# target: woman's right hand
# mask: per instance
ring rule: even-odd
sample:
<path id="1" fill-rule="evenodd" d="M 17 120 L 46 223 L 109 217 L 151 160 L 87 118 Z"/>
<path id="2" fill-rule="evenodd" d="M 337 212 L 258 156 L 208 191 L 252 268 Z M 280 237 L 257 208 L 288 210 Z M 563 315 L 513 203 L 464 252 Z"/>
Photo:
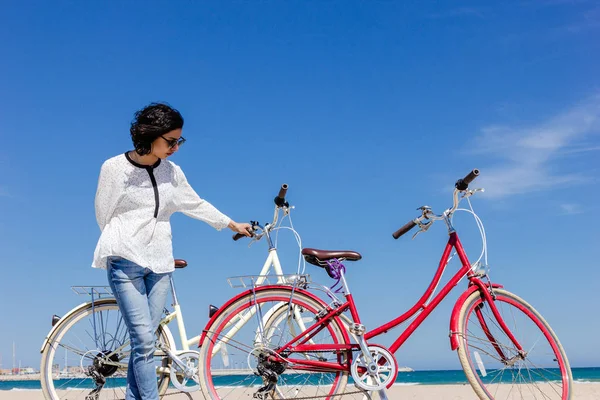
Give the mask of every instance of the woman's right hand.
<path id="1" fill-rule="evenodd" d="M 252 236 L 252 226 L 248 223 L 238 223 L 232 220 L 228 223 L 228 228 L 232 230 L 232 231 L 249 237 Z"/>

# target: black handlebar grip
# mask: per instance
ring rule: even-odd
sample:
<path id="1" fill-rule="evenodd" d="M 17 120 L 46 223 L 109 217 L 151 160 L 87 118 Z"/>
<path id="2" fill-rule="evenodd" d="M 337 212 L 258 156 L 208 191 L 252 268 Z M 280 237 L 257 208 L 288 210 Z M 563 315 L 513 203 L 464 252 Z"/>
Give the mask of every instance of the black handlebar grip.
<path id="1" fill-rule="evenodd" d="M 393 234 L 394 239 L 397 239 L 409 231 L 417 225 L 414 221 L 415 220 L 411 220 L 395 232 Z"/>
<path id="2" fill-rule="evenodd" d="M 284 183 L 282 185 L 277 197 L 283 200 L 284 199 L 287 192 L 288 186 L 288 185 Z"/>
<path id="3" fill-rule="evenodd" d="M 240 233 L 235 233 L 237 234 L 234 234 L 232 238 L 233 238 L 234 241 L 236 241 L 242 238 L 246 237 L 246 236 Z"/>
<path id="4" fill-rule="evenodd" d="M 455 185 L 456 189 L 461 190 L 465 190 L 469 187 L 468 186 L 479 174 L 480 173 L 478 169 L 473 169 L 472 171 L 463 178 L 458 180 Z"/>
<path id="5" fill-rule="evenodd" d="M 277 197 L 275 197 L 274 201 L 277 207 L 289 207 L 289 203 L 285 201 L 285 196 L 287 192 L 288 186 L 287 184 L 283 184 L 281 187 Z"/>
<path id="6" fill-rule="evenodd" d="M 473 169 L 463 180 L 466 184 L 470 184 L 479 174 L 479 170 L 477 169 Z"/>

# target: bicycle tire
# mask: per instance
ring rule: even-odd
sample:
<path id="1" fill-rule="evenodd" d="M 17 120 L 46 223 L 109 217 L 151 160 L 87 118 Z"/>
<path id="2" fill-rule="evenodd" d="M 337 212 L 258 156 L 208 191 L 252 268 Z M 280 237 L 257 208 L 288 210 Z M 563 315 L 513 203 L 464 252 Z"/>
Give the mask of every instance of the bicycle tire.
<path id="1" fill-rule="evenodd" d="M 282 316 L 281 307 L 282 302 L 289 303 L 291 307 L 297 307 L 302 310 L 303 318 L 312 318 L 314 324 L 318 312 L 326 307 L 324 303 L 302 293 L 294 292 L 289 288 L 275 288 L 254 293 L 249 292 L 226 308 L 210 327 L 201 345 L 200 356 L 199 378 L 203 395 L 210 400 L 233 399 L 249 396 L 253 397 L 265 382 L 260 376 L 256 374 L 259 354 L 271 354 L 275 348 L 292 339 L 286 325 L 269 325 L 261 314 L 267 314 L 274 306 L 278 309 L 269 318 L 281 321 Z M 288 365 L 286 371 L 278 376 L 277 390 L 273 393 L 274 398 L 298 398 L 318 395 L 325 399 L 344 391 L 347 383 L 349 371 L 327 372 L 311 372 L 307 374 Z M 346 343 L 345 337 L 342 333 L 343 326 L 337 317 L 332 319 L 328 326 L 310 339 L 318 343 Z M 225 367 L 219 369 L 219 357 L 213 357 L 213 349 L 217 344 L 226 349 L 229 364 L 242 367 L 230 371 L 229 376 Z M 256 312 L 233 337 L 227 337 L 232 321 L 241 320 L 250 312 L 252 306 Z M 333 357 L 339 362 L 346 360 L 349 355 L 335 354 L 316 354 L 302 353 L 302 356 L 313 359 L 317 357 Z M 263 334 L 257 340 L 257 332 L 264 332 L 271 329 L 271 333 Z M 291 317 L 286 323 L 293 323 Z"/>
<path id="2" fill-rule="evenodd" d="M 111 399 L 124 398 L 126 382 L 129 348 L 129 336 L 115 299 L 109 298 L 100 300 L 77 309 L 59 321 L 48 340 L 42 353 L 40 377 L 43 394 L 47 400 L 72 399 L 84 399 L 96 385 L 91 376 L 84 373 L 91 367 L 104 376 L 106 383 L 101 391 L 103 399 Z M 159 395 L 163 395 L 168 388 L 170 379 L 168 372 L 162 372 L 158 378 Z M 161 326 L 157 331 L 157 339 L 162 341 L 168 348 L 173 348 L 167 329 Z M 157 350 L 155 354 L 156 363 L 168 370 L 171 362 L 166 355 Z M 62 355 L 57 350 L 65 350 L 65 358 L 63 366 Z M 101 360 L 111 359 L 108 363 L 102 366 Z M 62 365 L 62 372 L 56 369 Z"/>
<path id="3" fill-rule="evenodd" d="M 481 400 L 528 399 L 544 398 L 546 400 L 556 399 L 567 400 L 572 398 L 573 384 L 572 374 L 566 354 L 556 335 L 540 313 L 523 299 L 503 289 L 494 289 L 495 304 L 504 321 L 525 352 L 520 354 L 518 350 L 500 327 L 489 306 L 478 291 L 469 296 L 461 307 L 457 334 L 459 339 L 458 356 L 467 378 L 475 392 Z M 481 320 L 486 321 L 484 330 Z M 487 331 L 493 336 L 493 340 L 488 336 Z M 505 356 L 500 357 L 498 350 Z"/>

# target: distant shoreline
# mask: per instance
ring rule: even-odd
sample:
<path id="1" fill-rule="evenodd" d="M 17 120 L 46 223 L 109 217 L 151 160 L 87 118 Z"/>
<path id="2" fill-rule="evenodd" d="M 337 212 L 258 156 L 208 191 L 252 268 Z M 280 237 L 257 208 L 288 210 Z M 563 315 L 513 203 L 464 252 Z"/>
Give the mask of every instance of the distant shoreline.
<path id="1" fill-rule="evenodd" d="M 0 375 L 0 381 L 36 381 L 34 380 L 40 381 L 41 377 L 39 373 L 35 373 L 37 374 L 32 374 L 10 375 Z"/>

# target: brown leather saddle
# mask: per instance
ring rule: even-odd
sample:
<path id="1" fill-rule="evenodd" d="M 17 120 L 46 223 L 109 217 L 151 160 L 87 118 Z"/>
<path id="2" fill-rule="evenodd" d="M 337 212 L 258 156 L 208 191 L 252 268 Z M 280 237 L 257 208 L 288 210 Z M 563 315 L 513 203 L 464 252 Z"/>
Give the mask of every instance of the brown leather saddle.
<path id="1" fill-rule="evenodd" d="M 327 262 L 335 259 L 341 261 L 358 261 L 363 257 L 358 252 L 352 251 L 322 250 L 311 248 L 302 248 L 302 254 L 307 262 L 313 265 L 326 269 L 329 276 L 333 278 L 334 276 L 331 271 Z"/>

